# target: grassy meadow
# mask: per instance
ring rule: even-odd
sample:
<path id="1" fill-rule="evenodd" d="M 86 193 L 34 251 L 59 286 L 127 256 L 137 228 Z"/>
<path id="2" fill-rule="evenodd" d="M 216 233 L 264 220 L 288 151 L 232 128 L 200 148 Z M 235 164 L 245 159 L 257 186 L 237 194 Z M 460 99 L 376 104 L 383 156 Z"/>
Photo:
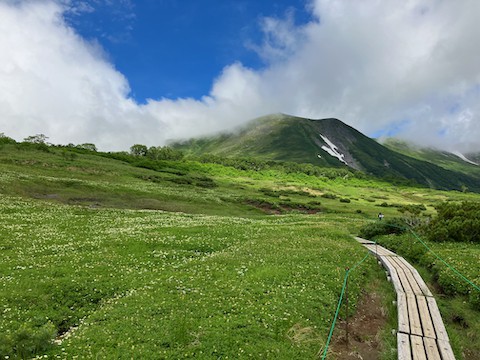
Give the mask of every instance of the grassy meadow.
<path id="1" fill-rule="evenodd" d="M 425 205 L 422 216 L 434 215 L 434 204 L 443 201 L 478 200 L 480 195 L 392 185 L 369 177 L 333 176 L 327 169 L 324 177 L 275 169 L 253 170 L 193 161 L 158 161 L 138 166 L 93 152 L 51 147 L 41 150 L 34 147 L 5 144 L 0 149 L 0 279 L 0 357 L 16 358 L 47 357 L 52 358 L 132 358 L 171 359 L 186 358 L 227 359 L 251 358 L 300 359 L 316 358 L 326 341 L 346 269 L 365 257 L 366 251 L 351 238 L 364 225 L 375 220 L 378 213 L 383 212 L 387 218 L 401 215 L 398 210 L 403 205 Z M 350 300 L 353 309 L 361 291 L 379 269 L 371 257 L 350 275 Z"/>

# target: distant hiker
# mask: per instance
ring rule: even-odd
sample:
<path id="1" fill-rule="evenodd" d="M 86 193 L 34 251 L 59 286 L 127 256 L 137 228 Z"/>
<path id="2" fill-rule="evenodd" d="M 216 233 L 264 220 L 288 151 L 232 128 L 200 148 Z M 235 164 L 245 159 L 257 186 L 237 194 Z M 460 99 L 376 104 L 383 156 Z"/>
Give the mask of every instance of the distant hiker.
<path id="1" fill-rule="evenodd" d="M 383 213 L 379 213 L 378 216 L 378 217 L 380 221 L 384 218 L 384 214 Z"/>

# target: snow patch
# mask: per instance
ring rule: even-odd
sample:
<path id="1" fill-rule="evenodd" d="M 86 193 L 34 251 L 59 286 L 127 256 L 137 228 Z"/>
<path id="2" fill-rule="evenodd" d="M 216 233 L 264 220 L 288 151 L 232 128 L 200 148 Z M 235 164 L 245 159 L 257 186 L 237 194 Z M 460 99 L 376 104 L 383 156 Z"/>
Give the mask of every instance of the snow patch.
<path id="1" fill-rule="evenodd" d="M 325 151 L 332 156 L 337 158 L 342 162 L 348 165 L 346 161 L 344 159 L 345 155 L 340 153 L 338 150 L 337 146 L 330 141 L 327 137 L 322 135 L 323 134 L 319 134 L 322 139 L 328 146 L 323 145 L 321 148 Z"/>
<path id="2" fill-rule="evenodd" d="M 479 164 L 472 161 L 468 159 L 461 153 L 457 151 L 453 152 L 451 152 L 455 155 L 466 162 L 471 164 L 476 165 L 478 166 Z"/>

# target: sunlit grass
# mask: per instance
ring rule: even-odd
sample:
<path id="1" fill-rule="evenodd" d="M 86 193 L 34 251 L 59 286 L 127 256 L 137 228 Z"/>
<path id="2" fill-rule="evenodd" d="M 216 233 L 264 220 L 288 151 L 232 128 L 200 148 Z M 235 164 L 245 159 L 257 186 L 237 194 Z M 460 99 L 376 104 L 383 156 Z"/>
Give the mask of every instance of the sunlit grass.
<path id="1" fill-rule="evenodd" d="M 2 255 L 0 266 L 0 355 L 28 357 L 34 354 L 65 358 L 261 358 L 313 358 L 324 345 L 345 271 L 364 256 L 365 250 L 350 237 L 368 222 L 375 221 L 380 210 L 388 217 L 399 216 L 398 205 L 425 204 L 425 214 L 433 214 L 436 201 L 478 199 L 478 195 L 407 187 L 395 187 L 373 179 L 319 177 L 276 170 L 254 171 L 194 162 L 164 162 L 159 171 L 134 167 L 126 163 L 89 154 L 79 154 L 73 159 L 54 149 L 50 153 L 6 148 L 0 151 L 0 248 Z M 371 271 L 379 271 L 370 258 L 352 277 L 350 300 L 354 304 Z M 281 215 L 269 216 L 267 210 L 250 205 L 248 200 L 265 201 Z M 206 187 L 187 181 L 208 178 Z M 317 209 L 310 214 L 305 210 L 309 204 Z M 455 249 L 444 249 L 450 252 L 455 258 Z"/>

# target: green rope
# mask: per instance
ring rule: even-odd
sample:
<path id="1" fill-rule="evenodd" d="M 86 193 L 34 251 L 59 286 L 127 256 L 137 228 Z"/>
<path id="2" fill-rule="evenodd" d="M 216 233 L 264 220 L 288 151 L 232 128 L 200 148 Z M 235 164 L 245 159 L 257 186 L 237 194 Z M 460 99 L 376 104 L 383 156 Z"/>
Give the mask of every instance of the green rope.
<path id="1" fill-rule="evenodd" d="M 445 265 L 450 269 L 459 277 L 476 289 L 478 291 L 480 291 L 480 287 L 475 284 L 466 277 L 461 273 L 454 267 L 449 264 L 444 260 L 425 244 L 422 240 L 412 229 L 408 229 L 413 235 L 416 239 L 420 241 L 420 243 L 438 259 Z"/>
<path id="2" fill-rule="evenodd" d="M 341 292 L 339 300 L 337 306 L 335 314 L 330 330 L 328 337 L 322 357 L 322 360 L 325 360 L 327 355 L 329 345 L 333 335 L 333 333 L 339 313 L 345 292 L 347 282 L 350 272 L 354 270 L 364 262 L 370 254 L 371 253 L 367 251 L 367 252 L 363 259 L 361 260 L 357 263 L 350 269 L 347 268 L 346 271 Z"/>
<path id="3" fill-rule="evenodd" d="M 337 307 L 336 311 L 332 324 L 327 341 L 325 347 L 322 357 L 322 360 L 326 359 L 328 349 L 333 333 L 338 316 L 343 298 L 345 292 L 347 281 L 349 274 L 350 269 L 349 271 L 347 268 L 343 283 L 343 285 Z"/>
<path id="4" fill-rule="evenodd" d="M 429 251 L 448 268 L 453 271 L 456 275 L 470 285 L 475 289 L 480 292 L 480 287 L 474 283 L 461 273 L 453 266 L 449 264 L 435 252 L 409 227 L 402 227 L 391 224 L 387 224 L 388 226 L 410 231 L 415 238 Z"/>
<path id="5" fill-rule="evenodd" d="M 351 268 L 350 271 L 353 271 L 354 270 L 364 262 L 370 254 L 371 253 L 367 251 L 367 252 L 364 258 Z"/>

